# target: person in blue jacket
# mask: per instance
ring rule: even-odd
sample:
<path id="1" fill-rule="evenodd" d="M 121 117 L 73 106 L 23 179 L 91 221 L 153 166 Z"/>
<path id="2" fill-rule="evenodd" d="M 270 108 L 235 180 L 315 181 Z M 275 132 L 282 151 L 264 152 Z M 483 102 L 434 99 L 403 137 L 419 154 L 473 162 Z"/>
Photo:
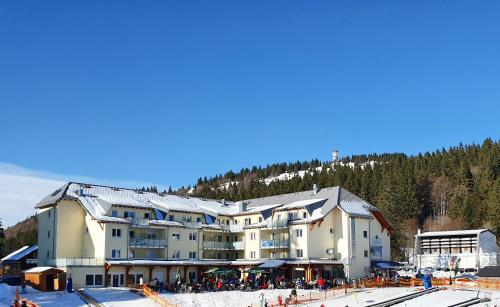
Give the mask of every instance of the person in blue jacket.
<path id="1" fill-rule="evenodd" d="M 429 272 L 426 272 L 423 278 L 424 288 L 427 289 L 431 288 L 432 286 L 432 277 Z"/>

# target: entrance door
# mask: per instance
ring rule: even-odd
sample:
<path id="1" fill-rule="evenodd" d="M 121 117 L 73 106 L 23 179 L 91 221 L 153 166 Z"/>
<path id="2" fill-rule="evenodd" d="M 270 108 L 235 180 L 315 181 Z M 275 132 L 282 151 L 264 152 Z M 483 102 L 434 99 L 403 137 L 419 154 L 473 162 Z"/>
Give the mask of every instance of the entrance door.
<path id="1" fill-rule="evenodd" d="M 49 291 L 53 291 L 54 289 L 54 275 L 52 274 L 47 274 L 46 277 L 46 290 Z"/>
<path id="2" fill-rule="evenodd" d="M 119 275 L 117 275 L 113 274 L 112 277 L 112 287 L 119 287 Z"/>

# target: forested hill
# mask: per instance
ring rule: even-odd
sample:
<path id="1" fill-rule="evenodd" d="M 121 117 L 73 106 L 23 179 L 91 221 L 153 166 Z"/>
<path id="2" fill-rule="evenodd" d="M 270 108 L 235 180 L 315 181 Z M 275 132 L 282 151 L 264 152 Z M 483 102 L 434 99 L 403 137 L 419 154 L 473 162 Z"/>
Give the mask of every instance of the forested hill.
<path id="1" fill-rule="evenodd" d="M 403 247 L 413 245 L 413 237 L 418 227 L 427 230 L 441 230 L 486 227 L 500 235 L 500 142 L 487 139 L 481 144 L 463 145 L 410 156 L 402 154 L 391 154 L 358 156 L 342 159 L 343 165 L 337 165 L 332 172 L 331 163 L 316 161 L 275 164 L 263 168 L 257 167 L 242 170 L 236 173 L 230 172 L 210 178 L 200 178 L 193 189 L 181 189 L 176 193 L 209 198 L 237 200 L 308 190 L 316 183 L 320 188 L 324 187 L 340 185 L 380 208 L 395 228 L 396 232 L 392 239 L 394 256 L 403 256 Z M 267 184 L 261 179 L 286 172 L 296 172 L 300 170 L 309 170 L 302 176 L 296 176 L 287 180 L 276 180 Z M 376 161 L 370 165 L 362 167 L 367 161 Z"/>

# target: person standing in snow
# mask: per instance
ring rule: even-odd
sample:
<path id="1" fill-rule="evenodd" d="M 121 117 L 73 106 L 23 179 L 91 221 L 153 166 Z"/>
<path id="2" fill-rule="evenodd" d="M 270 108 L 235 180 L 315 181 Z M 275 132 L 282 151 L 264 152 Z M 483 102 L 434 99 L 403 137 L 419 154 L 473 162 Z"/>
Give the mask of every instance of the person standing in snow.
<path id="1" fill-rule="evenodd" d="M 429 272 L 426 272 L 423 278 L 424 287 L 426 290 L 432 287 L 432 278 Z"/>

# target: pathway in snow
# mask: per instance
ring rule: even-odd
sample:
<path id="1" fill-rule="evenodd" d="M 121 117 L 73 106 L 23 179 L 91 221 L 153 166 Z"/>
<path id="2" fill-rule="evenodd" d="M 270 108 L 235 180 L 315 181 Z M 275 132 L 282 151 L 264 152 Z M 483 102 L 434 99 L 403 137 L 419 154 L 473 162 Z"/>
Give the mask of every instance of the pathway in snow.
<path id="1" fill-rule="evenodd" d="M 355 292 L 353 292 L 330 299 L 318 302 L 309 303 L 304 305 L 312 307 L 318 307 L 323 304 L 326 306 L 363 306 L 367 305 L 371 303 L 377 302 L 404 295 L 414 292 L 418 291 L 417 288 L 409 288 L 400 287 L 396 288 L 375 288 L 361 289 Z"/>
<path id="2" fill-rule="evenodd" d="M 274 290 L 262 290 L 250 292 L 237 291 L 232 291 L 210 292 L 194 294 L 180 293 L 164 293 L 160 295 L 165 297 L 172 303 L 179 304 L 183 307 L 221 307 L 232 306 L 236 307 L 241 306 L 245 307 L 248 306 L 259 306 L 259 297 L 262 292 L 266 300 L 270 302 L 276 302 L 279 295 L 282 295 L 283 300 L 291 294 L 291 289 L 276 289 Z M 298 296 L 304 295 L 308 296 L 310 291 L 317 292 L 317 290 L 305 290 L 299 289 L 297 292 Z"/>
<path id="3" fill-rule="evenodd" d="M 129 288 L 87 288 L 83 291 L 92 297 L 97 301 L 103 305 L 107 307 L 124 307 L 122 306 L 131 307 L 156 307 L 156 304 L 152 300 L 140 295 L 141 294 L 130 292 Z"/>

